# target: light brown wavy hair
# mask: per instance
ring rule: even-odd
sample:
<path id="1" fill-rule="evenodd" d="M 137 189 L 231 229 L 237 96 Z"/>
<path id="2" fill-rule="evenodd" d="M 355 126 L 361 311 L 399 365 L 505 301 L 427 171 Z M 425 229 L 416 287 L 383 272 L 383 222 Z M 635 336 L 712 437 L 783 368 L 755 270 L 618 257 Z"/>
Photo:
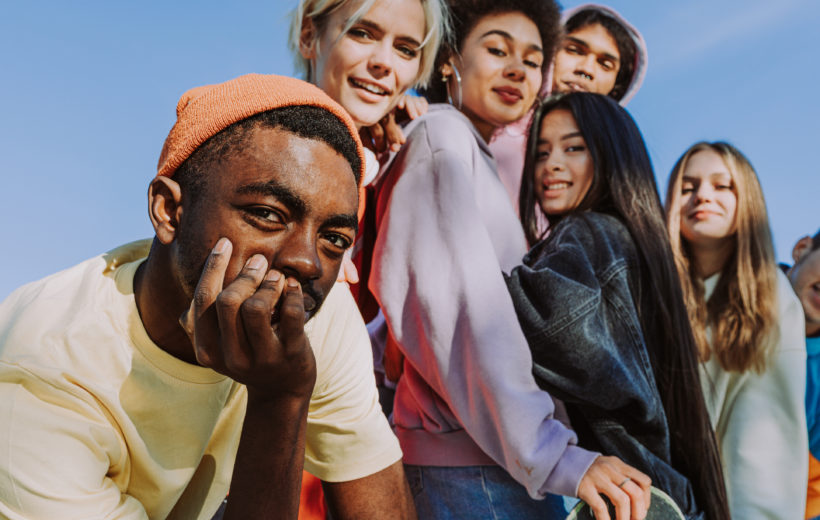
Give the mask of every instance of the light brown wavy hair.
<path id="1" fill-rule="evenodd" d="M 758 373 L 765 371 L 770 357 L 769 346 L 779 333 L 777 326 L 777 311 L 776 266 L 771 232 L 764 197 L 756 172 L 747 158 L 731 144 L 719 142 L 697 142 L 685 152 L 673 167 L 668 184 L 665 206 L 667 227 L 684 294 L 684 298 L 701 359 L 706 362 L 714 355 L 724 370 L 742 372 L 753 370 Z M 731 174 L 737 201 L 734 234 L 725 240 L 733 240 L 734 249 L 723 268 L 714 291 L 708 301 L 704 301 L 703 281 L 696 275 L 690 246 L 680 232 L 681 192 L 683 174 L 691 157 L 701 151 L 713 151 L 721 157 Z M 711 328 L 712 343 L 707 340 L 706 327 Z"/>

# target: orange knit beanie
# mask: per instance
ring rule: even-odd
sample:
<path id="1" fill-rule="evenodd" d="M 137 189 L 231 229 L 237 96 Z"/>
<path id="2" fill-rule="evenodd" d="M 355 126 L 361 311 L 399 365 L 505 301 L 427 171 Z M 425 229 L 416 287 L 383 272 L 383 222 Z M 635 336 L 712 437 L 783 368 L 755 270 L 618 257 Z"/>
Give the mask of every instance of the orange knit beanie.
<path id="1" fill-rule="evenodd" d="M 159 158 L 157 175 L 170 177 L 191 154 L 211 137 L 233 124 L 259 113 L 282 107 L 305 105 L 323 108 L 339 118 L 347 127 L 356 144 L 361 164 L 359 175 L 360 181 L 359 214 L 363 209 L 364 195 L 361 183 L 365 170 L 365 158 L 358 132 L 352 120 L 345 110 L 320 89 L 301 80 L 283 76 L 255 74 L 247 74 L 220 84 L 196 87 L 185 92 L 179 100 L 176 110 L 177 120 L 165 141 Z"/>

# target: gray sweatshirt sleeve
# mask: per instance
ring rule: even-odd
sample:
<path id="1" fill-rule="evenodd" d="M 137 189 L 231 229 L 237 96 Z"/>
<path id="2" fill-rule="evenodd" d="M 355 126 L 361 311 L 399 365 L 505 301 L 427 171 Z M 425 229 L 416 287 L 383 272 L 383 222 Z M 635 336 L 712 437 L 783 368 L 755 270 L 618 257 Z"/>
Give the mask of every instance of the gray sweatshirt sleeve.
<path id="1" fill-rule="evenodd" d="M 532 358 L 517 319 L 496 252 L 478 203 L 476 176 L 482 174 L 472 161 L 471 151 L 477 146 L 467 126 L 457 121 L 451 129 L 437 122 L 434 130 L 422 123 L 410 136 L 396 164 L 403 172 L 393 189 L 381 223 L 375 248 L 371 285 L 394 335 L 407 359 L 437 395 L 445 401 L 463 427 L 481 449 L 526 487 L 532 497 L 541 497 L 547 492 L 575 496 L 581 478 L 598 454 L 576 447 L 576 435 L 554 417 L 555 406 L 549 395 L 538 388 L 532 375 Z"/>

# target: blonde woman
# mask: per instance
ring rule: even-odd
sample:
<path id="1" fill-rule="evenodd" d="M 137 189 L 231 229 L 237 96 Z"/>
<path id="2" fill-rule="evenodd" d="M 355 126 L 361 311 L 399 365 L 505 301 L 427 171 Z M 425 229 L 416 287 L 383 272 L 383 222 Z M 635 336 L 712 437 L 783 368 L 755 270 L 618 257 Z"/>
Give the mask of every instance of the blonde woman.
<path id="1" fill-rule="evenodd" d="M 673 168 L 667 190 L 667 225 L 684 291 L 684 295 L 701 358 L 701 384 L 720 449 L 732 516 L 739 519 L 776 518 L 803 518 L 807 473 L 807 440 L 804 404 L 806 355 L 802 309 L 785 276 L 777 269 L 764 199 L 756 173 L 745 155 L 725 142 L 699 142 L 688 149 Z"/>
<path id="2" fill-rule="evenodd" d="M 306 80 L 317 85 L 347 110 L 360 130 L 374 126 L 396 107 L 405 108 L 410 117 L 414 118 L 426 109 L 426 102 L 419 98 L 404 96 L 409 88 L 426 86 L 431 75 L 437 50 L 446 30 L 446 10 L 441 0 L 302 0 L 294 11 L 291 23 L 290 46 L 294 55 L 296 68 Z M 374 153 L 368 149 L 366 183 L 372 180 L 379 169 Z"/>
<path id="3" fill-rule="evenodd" d="M 394 108 L 399 107 L 412 119 L 427 111 L 425 99 L 404 95 L 412 87 L 424 87 L 429 83 L 438 47 L 447 32 L 446 5 L 440 0 L 301 0 L 292 14 L 289 45 L 293 54 L 297 71 L 308 81 L 318 86 L 348 111 L 362 135 L 365 146 L 366 170 L 363 186 L 370 184 L 378 174 L 379 162 L 374 151 L 388 147 L 395 152 L 404 141 L 404 137 L 394 118 Z M 339 281 L 358 282 L 359 276 L 348 251 L 339 274 Z"/>
<path id="4" fill-rule="evenodd" d="M 375 130 L 383 130 L 378 123 L 397 107 L 404 109 L 412 119 L 426 110 L 426 102 L 404 95 L 409 88 L 428 84 L 438 46 L 446 31 L 446 11 L 441 0 L 301 0 L 292 13 L 289 44 L 294 57 L 296 69 L 306 80 L 320 87 L 349 113 L 359 131 L 371 128 L 375 138 L 379 137 Z M 324 518 L 326 513 L 321 490 L 315 478 L 305 474 L 302 495 L 302 518 Z M 366 170 L 363 186 L 370 183 L 379 171 L 379 163 L 373 150 L 365 148 Z M 359 276 L 348 251 L 339 274 L 339 281 L 358 282 Z M 391 125 L 392 134 L 383 136 L 395 146 L 403 142 L 404 138 L 397 126 Z M 365 145 L 374 148 L 381 146 L 372 139 L 364 139 Z"/>

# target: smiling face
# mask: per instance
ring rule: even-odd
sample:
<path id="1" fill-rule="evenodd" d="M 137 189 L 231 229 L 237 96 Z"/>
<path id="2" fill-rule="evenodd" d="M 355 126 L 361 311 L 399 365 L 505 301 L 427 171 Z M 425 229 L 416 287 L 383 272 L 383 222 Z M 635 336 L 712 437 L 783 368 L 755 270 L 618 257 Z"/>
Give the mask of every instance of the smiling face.
<path id="1" fill-rule="evenodd" d="M 793 251 L 793 257 L 796 263 L 790 270 L 788 274 L 794 290 L 802 304 L 805 315 L 806 329 L 807 336 L 815 336 L 820 334 L 820 249 L 812 249 L 812 238 L 806 237 L 798 242 Z"/>
<path id="2" fill-rule="evenodd" d="M 616 41 L 607 29 L 598 22 L 580 28 L 568 34 L 556 53 L 554 60 L 553 85 L 553 92 L 584 91 L 607 95 L 614 89 L 620 65 L 620 55 Z"/>
<path id="3" fill-rule="evenodd" d="M 487 141 L 494 129 L 520 119 L 532 106 L 542 81 L 542 64 L 544 59 L 540 34 L 533 21 L 519 11 L 488 15 L 480 19 L 466 37 L 460 50 L 460 59 L 452 59 L 461 76 L 461 89 L 462 111 L 476 127 Z M 453 98 L 457 97 L 457 81 L 450 79 L 448 83 Z M 443 76 L 454 75 L 450 62 L 442 67 Z"/>
<path id="4" fill-rule="evenodd" d="M 594 162 L 573 116 L 569 110 L 559 108 L 551 111 L 543 117 L 537 145 L 534 178 L 536 199 L 545 215 L 556 216 L 563 215 L 578 207 L 591 187 L 594 176 Z"/>
<path id="5" fill-rule="evenodd" d="M 304 138 L 280 128 L 257 127 L 249 131 L 247 146 L 212 165 L 198 199 L 183 209 L 173 251 L 178 269 L 178 280 L 188 297 L 192 297 L 206 258 L 220 237 L 227 237 L 233 243 L 233 253 L 225 278 L 225 286 L 235 278 L 246 261 L 257 252 L 268 259 L 270 267 L 295 278 L 301 283 L 308 316 L 315 313 L 335 282 L 345 249 L 351 245 L 355 237 L 358 198 L 356 181 L 349 162 L 323 141 Z"/>
<path id="6" fill-rule="evenodd" d="M 348 0 L 342 7 L 332 12 L 320 30 L 308 19 L 303 26 L 300 49 L 302 56 L 311 62 L 312 81 L 347 110 L 358 127 L 373 125 L 388 113 L 403 95 L 416 81 L 420 72 L 421 58 L 420 46 L 425 34 L 425 16 L 420 0 L 376 0 L 370 10 L 343 34 L 343 30 L 361 4 L 361 1 Z"/>
<path id="7" fill-rule="evenodd" d="M 680 202 L 680 228 L 682 236 L 695 248 L 715 248 L 721 246 L 724 240 L 735 233 L 735 223 L 737 208 L 737 194 L 734 180 L 724 160 L 713 150 L 701 150 L 690 157 L 682 174 Z"/>

